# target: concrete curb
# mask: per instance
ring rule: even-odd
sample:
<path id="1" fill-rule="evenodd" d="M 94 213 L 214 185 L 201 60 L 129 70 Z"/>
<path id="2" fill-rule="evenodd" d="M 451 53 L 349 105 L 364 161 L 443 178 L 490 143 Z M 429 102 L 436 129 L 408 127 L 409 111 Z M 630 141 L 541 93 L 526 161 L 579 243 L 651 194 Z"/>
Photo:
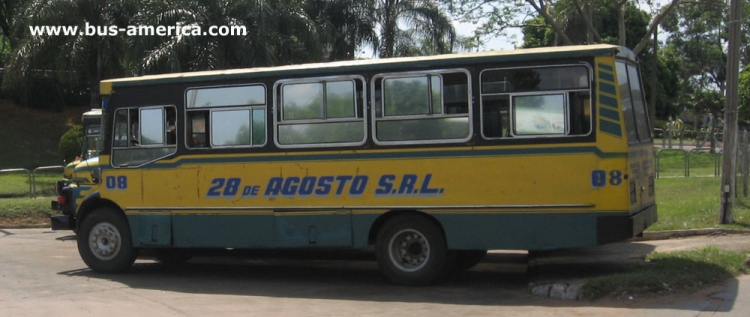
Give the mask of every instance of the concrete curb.
<path id="1" fill-rule="evenodd" d="M 713 236 L 735 234 L 750 234 L 750 229 L 733 229 L 711 228 L 706 228 L 704 229 L 674 230 L 659 231 L 651 232 L 644 232 L 642 236 L 631 239 L 631 241 L 665 240 L 675 238 L 680 238 L 698 236 Z"/>
<path id="2" fill-rule="evenodd" d="M 531 294 L 544 298 L 548 298 L 562 300 L 579 300 L 583 299 L 583 285 L 587 282 L 579 280 L 572 282 L 557 281 L 535 282 L 529 283 L 528 290 Z M 750 235 L 750 230 L 745 229 L 704 228 L 706 229 L 674 230 L 651 232 L 644 232 L 642 236 L 630 239 L 631 242 L 658 240 L 663 240 L 701 236 L 745 235 Z M 747 260 L 750 264 L 750 255 Z"/>

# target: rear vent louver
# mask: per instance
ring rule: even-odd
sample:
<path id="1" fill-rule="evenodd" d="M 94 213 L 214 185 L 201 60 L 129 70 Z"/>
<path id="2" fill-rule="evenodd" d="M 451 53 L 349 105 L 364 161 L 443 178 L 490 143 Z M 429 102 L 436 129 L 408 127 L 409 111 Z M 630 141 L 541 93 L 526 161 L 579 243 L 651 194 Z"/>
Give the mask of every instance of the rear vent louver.
<path id="1" fill-rule="evenodd" d="M 649 180 L 649 195 L 650 197 L 654 197 L 655 196 L 654 181 L 654 177 L 652 176 L 653 177 L 649 177 L 648 182 Z"/>
<path id="2" fill-rule="evenodd" d="M 635 204 L 637 202 L 636 185 L 634 181 L 630 181 L 629 186 L 630 184 L 630 198 L 631 204 Z"/>

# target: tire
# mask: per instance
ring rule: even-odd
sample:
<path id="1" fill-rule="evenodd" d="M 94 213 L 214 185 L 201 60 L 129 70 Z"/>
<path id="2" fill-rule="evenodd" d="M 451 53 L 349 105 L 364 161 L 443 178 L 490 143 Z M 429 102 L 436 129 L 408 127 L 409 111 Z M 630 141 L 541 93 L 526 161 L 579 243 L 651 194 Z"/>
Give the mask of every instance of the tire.
<path id="1" fill-rule="evenodd" d="M 407 214 L 394 217 L 387 221 L 378 233 L 376 244 L 376 256 L 380 269 L 389 280 L 396 284 L 410 286 L 420 286 L 432 284 L 442 277 L 448 263 L 447 259 L 448 255 L 445 239 L 440 228 L 426 217 L 415 214 Z"/>
<path id="2" fill-rule="evenodd" d="M 154 251 L 154 258 L 158 261 L 164 264 L 171 265 L 177 265 L 182 264 L 190 260 L 194 255 L 190 250 L 178 249 L 159 249 Z"/>
<path id="3" fill-rule="evenodd" d="M 130 228 L 124 215 L 115 209 L 108 207 L 96 209 L 83 219 L 77 236 L 78 248 L 80 255 L 88 267 L 97 272 L 110 273 L 122 272 L 133 264 L 137 256 L 137 251 L 132 244 Z"/>
<path id="4" fill-rule="evenodd" d="M 480 263 L 487 253 L 487 250 L 452 250 L 454 251 L 449 251 L 451 259 L 453 259 L 453 269 L 455 272 L 459 272 L 468 270 Z"/>

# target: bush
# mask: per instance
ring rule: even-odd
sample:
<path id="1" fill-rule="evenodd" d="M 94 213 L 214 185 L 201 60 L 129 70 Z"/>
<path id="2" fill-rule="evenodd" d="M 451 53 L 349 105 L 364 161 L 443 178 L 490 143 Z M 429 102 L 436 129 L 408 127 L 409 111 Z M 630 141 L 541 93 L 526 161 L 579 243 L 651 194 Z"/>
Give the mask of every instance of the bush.
<path id="1" fill-rule="evenodd" d="M 62 136 L 60 140 L 59 149 L 59 153 L 63 159 L 67 162 L 73 161 L 76 157 L 80 155 L 81 150 L 82 146 L 83 134 L 83 127 L 80 125 L 75 125 Z"/>

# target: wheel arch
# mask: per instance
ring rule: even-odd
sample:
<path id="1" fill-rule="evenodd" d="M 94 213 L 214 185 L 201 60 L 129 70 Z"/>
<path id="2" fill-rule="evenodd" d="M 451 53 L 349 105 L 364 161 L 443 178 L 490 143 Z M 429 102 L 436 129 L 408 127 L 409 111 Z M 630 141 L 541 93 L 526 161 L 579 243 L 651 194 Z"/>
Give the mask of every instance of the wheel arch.
<path id="1" fill-rule="evenodd" d="M 87 216 L 93 211 L 100 208 L 104 207 L 108 207 L 113 209 L 121 213 L 123 217 L 125 216 L 124 212 L 120 206 L 110 200 L 101 198 L 98 192 L 96 192 L 85 198 L 85 199 L 79 208 L 76 218 L 76 223 L 78 227 L 85 217 Z"/>
<path id="2" fill-rule="evenodd" d="M 447 243 L 448 238 L 442 225 L 436 218 L 429 214 L 418 210 L 410 209 L 406 209 L 404 210 L 391 210 L 379 216 L 373 223 L 370 228 L 368 235 L 368 245 L 374 245 L 376 241 L 378 234 L 383 226 L 390 220 L 394 218 L 402 215 L 411 214 L 417 215 L 426 219 L 434 224 L 439 230 L 443 236 Z"/>

